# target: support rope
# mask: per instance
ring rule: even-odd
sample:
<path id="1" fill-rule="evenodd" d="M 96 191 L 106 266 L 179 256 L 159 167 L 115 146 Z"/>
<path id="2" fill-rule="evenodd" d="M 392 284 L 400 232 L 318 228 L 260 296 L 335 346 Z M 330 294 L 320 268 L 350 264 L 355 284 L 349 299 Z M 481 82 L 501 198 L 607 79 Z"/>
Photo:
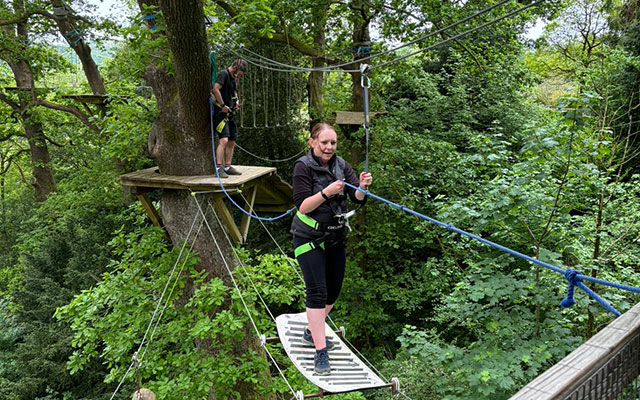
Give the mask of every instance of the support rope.
<path id="1" fill-rule="evenodd" d="M 530 262 L 544 267 L 564 276 L 566 276 L 567 271 L 547 263 L 506 247 L 460 229 L 450 224 L 447 224 L 410 209 L 402 205 L 397 204 L 374 194 L 367 190 L 352 185 L 347 182 L 343 182 L 345 186 L 350 187 L 363 193 L 368 196 L 380 201 L 400 210 L 445 228 L 449 230 L 471 238 L 512 255 Z M 568 296 L 565 302 L 567 308 L 571 303 L 572 298 L 568 297 L 573 294 L 572 286 L 577 286 L 583 290 L 601 305 L 616 316 L 620 316 L 622 314 L 598 295 L 583 284 L 582 281 L 587 281 L 625 290 L 640 294 L 640 288 L 630 286 L 616 283 L 584 275 L 580 273 L 570 274 L 573 278 L 573 283 L 569 280 Z"/>
<path id="2" fill-rule="evenodd" d="M 205 221 L 200 221 L 198 229 L 196 232 L 185 257 L 184 258 L 181 266 L 175 279 L 172 287 L 167 296 L 167 299 L 163 308 L 161 312 L 151 333 L 149 340 L 146 345 L 139 358 L 138 364 L 143 361 L 146 351 L 152 342 L 164 312 L 169 305 L 171 301 L 171 296 L 177 285 L 180 277 L 183 271 L 185 266 L 188 259 L 189 254 L 191 254 L 201 230 L 201 229 Z"/>
<path id="3" fill-rule="evenodd" d="M 252 51 L 230 39 L 231 42 L 240 47 L 241 50 L 256 57 L 248 57 L 230 49 L 227 50 L 257 66 L 278 71 L 287 72 L 344 72 L 348 73 L 355 72 L 359 72 L 359 70 L 350 70 L 341 68 L 354 64 L 354 61 L 340 63 L 320 68 L 308 68 L 291 65 L 272 60 Z M 442 28 L 419 37 L 411 41 L 391 49 L 364 57 L 357 60 L 361 62 L 392 53 L 404 48 L 440 34 L 459 25 L 484 14 L 511 1 L 512 0 L 502 0 L 502 1 L 479 11 Z M 444 44 L 511 16 L 540 3 L 545 0 L 539 0 L 519 9 L 511 12 L 502 17 L 493 20 L 478 27 L 465 31 L 446 40 L 424 49 L 418 50 L 415 54 L 428 50 L 439 45 Z M 375 68 L 385 66 L 391 62 L 375 66 Z M 275 68 L 267 65 L 279 66 L 283 68 Z M 395 62 L 407 57 L 403 57 L 392 61 Z"/>
<path id="4" fill-rule="evenodd" d="M 306 151 L 305 149 L 304 149 L 290 157 L 283 159 L 269 159 L 262 157 L 250 152 L 242 147 L 236 143 L 235 146 L 237 148 L 249 155 L 257 159 L 268 162 L 285 162 L 289 161 L 298 157 Z"/>
<path id="5" fill-rule="evenodd" d="M 372 66 L 370 70 L 378 69 L 411 57 L 415 55 L 435 48 L 461 38 L 469 34 L 489 26 L 518 14 L 545 1 L 546 0 L 537 0 L 527 5 L 512 11 L 502 16 L 465 31 L 459 34 L 455 35 L 436 43 L 435 44 L 415 51 L 408 54 L 383 63 Z"/>
<path id="6" fill-rule="evenodd" d="M 213 213 L 215 216 L 221 231 L 223 231 L 229 245 L 232 250 L 237 261 L 242 268 L 245 275 L 249 281 L 260 301 L 274 322 L 276 322 L 276 319 L 261 295 L 250 274 L 246 267 L 245 263 L 239 258 L 238 252 L 236 248 L 233 244 L 231 240 L 230 236 L 224 227 L 220 219 L 215 211 Z M 208 207 L 213 210 L 210 202 Z"/>
<path id="7" fill-rule="evenodd" d="M 132 368 L 138 361 L 137 356 L 144 345 L 147 336 L 151 327 L 152 326 L 165 294 L 178 264 L 181 258 L 187 242 L 195 225 L 198 215 L 196 214 L 192 223 L 172 269 L 166 284 L 153 312 L 152 317 L 147 327 L 141 342 L 138 348 L 134 353 L 132 360 L 127 370 L 109 400 L 111 400 L 115 397 Z"/>
<path id="8" fill-rule="evenodd" d="M 365 162 L 364 171 L 369 173 L 369 94 L 370 80 L 368 75 L 369 71 L 369 65 L 365 64 L 361 64 L 360 70 L 361 74 L 361 85 L 363 90 L 364 108 L 364 118 L 365 140 Z"/>
<path id="9" fill-rule="evenodd" d="M 262 336 L 253 318 L 241 292 L 226 259 L 210 226 L 203 213 L 202 208 L 195 195 L 192 195 L 200 213 L 203 217 L 205 223 L 213 241 L 234 286 L 239 296 L 258 338 Z M 280 373 L 285 382 L 295 397 L 299 397 L 296 392 L 292 387 L 271 354 L 265 343 L 262 347 L 263 347 L 269 356 L 274 362 L 274 364 Z"/>

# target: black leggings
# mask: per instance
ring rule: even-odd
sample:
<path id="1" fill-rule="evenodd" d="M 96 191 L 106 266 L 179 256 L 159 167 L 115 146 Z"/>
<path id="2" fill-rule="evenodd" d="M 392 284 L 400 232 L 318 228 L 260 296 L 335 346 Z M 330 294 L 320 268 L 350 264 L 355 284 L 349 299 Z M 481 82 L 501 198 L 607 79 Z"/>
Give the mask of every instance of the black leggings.
<path id="1" fill-rule="evenodd" d="M 334 304 L 338 297 L 341 290 L 344 277 L 346 257 L 344 242 L 341 240 L 336 242 L 328 240 L 324 242 L 324 250 L 318 248 L 299 255 L 297 259 L 302 271 L 306 288 L 306 307 L 317 309 Z M 293 243 L 294 249 L 302 245 L 312 240 L 293 236 Z"/>

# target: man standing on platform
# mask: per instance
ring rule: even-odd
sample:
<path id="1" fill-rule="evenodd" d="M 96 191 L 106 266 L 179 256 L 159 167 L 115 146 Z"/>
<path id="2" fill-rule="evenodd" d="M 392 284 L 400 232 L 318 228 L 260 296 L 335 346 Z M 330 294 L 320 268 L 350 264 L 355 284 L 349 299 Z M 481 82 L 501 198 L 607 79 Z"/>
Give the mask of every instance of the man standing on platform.
<path id="1" fill-rule="evenodd" d="M 247 71 L 248 67 L 246 60 L 238 58 L 233 64 L 219 73 L 213 86 L 212 91 L 214 98 L 214 115 L 213 120 L 214 128 L 218 135 L 219 139 L 218 146 L 216 150 L 217 172 L 220 178 L 226 178 L 230 175 L 241 175 L 241 172 L 232 167 L 231 163 L 238 131 L 234 118 L 234 114 L 241 106 L 237 92 L 238 79 L 244 75 Z"/>

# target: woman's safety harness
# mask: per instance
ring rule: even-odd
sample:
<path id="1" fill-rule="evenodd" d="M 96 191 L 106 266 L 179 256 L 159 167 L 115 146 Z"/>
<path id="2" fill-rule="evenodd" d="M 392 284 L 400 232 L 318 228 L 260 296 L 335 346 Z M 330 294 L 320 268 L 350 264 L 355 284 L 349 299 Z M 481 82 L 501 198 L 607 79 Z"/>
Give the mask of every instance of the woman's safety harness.
<path id="1" fill-rule="evenodd" d="M 347 213 L 346 193 L 342 192 L 332 197 L 308 215 L 297 211 L 292 222 L 292 233 L 305 237 L 314 239 L 294 249 L 295 257 L 318 248 L 324 249 L 325 241 L 333 234 L 341 232 L 346 228 L 351 230 L 347 219 L 355 214 L 356 209 Z M 311 171 L 313 182 L 312 194 L 316 194 L 328 186 L 332 182 L 345 179 L 344 172 L 346 163 L 342 158 L 336 157 L 329 169 L 321 166 L 315 161 L 311 151 L 307 155 L 300 158 L 297 162 L 303 162 Z M 331 221 L 330 223 L 321 221 Z"/>

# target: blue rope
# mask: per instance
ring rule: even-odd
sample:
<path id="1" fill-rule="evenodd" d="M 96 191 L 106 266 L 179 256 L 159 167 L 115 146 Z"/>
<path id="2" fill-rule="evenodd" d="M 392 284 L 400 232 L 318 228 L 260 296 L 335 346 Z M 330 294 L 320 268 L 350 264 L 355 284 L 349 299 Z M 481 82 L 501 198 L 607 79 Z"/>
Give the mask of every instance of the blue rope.
<path id="1" fill-rule="evenodd" d="M 560 304 L 564 307 L 569 307 L 576 303 L 573 299 L 574 288 L 577 286 L 584 291 L 597 302 L 606 309 L 617 316 L 621 315 L 619 311 L 582 283 L 582 281 L 587 281 L 625 290 L 640 293 L 640 288 L 630 286 L 616 283 L 584 275 L 576 270 L 569 269 L 565 270 L 531 257 L 478 236 L 432 218 L 385 199 L 359 187 L 355 186 L 343 181 L 344 185 L 357 190 L 371 197 L 398 209 L 445 228 L 450 231 L 458 233 L 533 263 L 542 266 L 562 275 L 567 279 L 568 283 L 567 295 Z"/>
<path id="2" fill-rule="evenodd" d="M 222 190 L 226 196 L 232 204 L 246 215 L 251 218 L 256 219 L 262 221 L 274 221 L 282 218 L 286 216 L 292 212 L 296 208 L 294 207 L 288 210 L 284 213 L 275 217 L 266 218 L 251 214 L 251 213 L 246 211 L 246 210 L 234 201 L 224 187 L 218 171 L 216 157 L 216 152 L 214 139 L 213 116 L 213 101 L 210 95 L 209 99 L 210 117 L 211 139 L 212 149 L 214 168 L 219 184 Z"/>

